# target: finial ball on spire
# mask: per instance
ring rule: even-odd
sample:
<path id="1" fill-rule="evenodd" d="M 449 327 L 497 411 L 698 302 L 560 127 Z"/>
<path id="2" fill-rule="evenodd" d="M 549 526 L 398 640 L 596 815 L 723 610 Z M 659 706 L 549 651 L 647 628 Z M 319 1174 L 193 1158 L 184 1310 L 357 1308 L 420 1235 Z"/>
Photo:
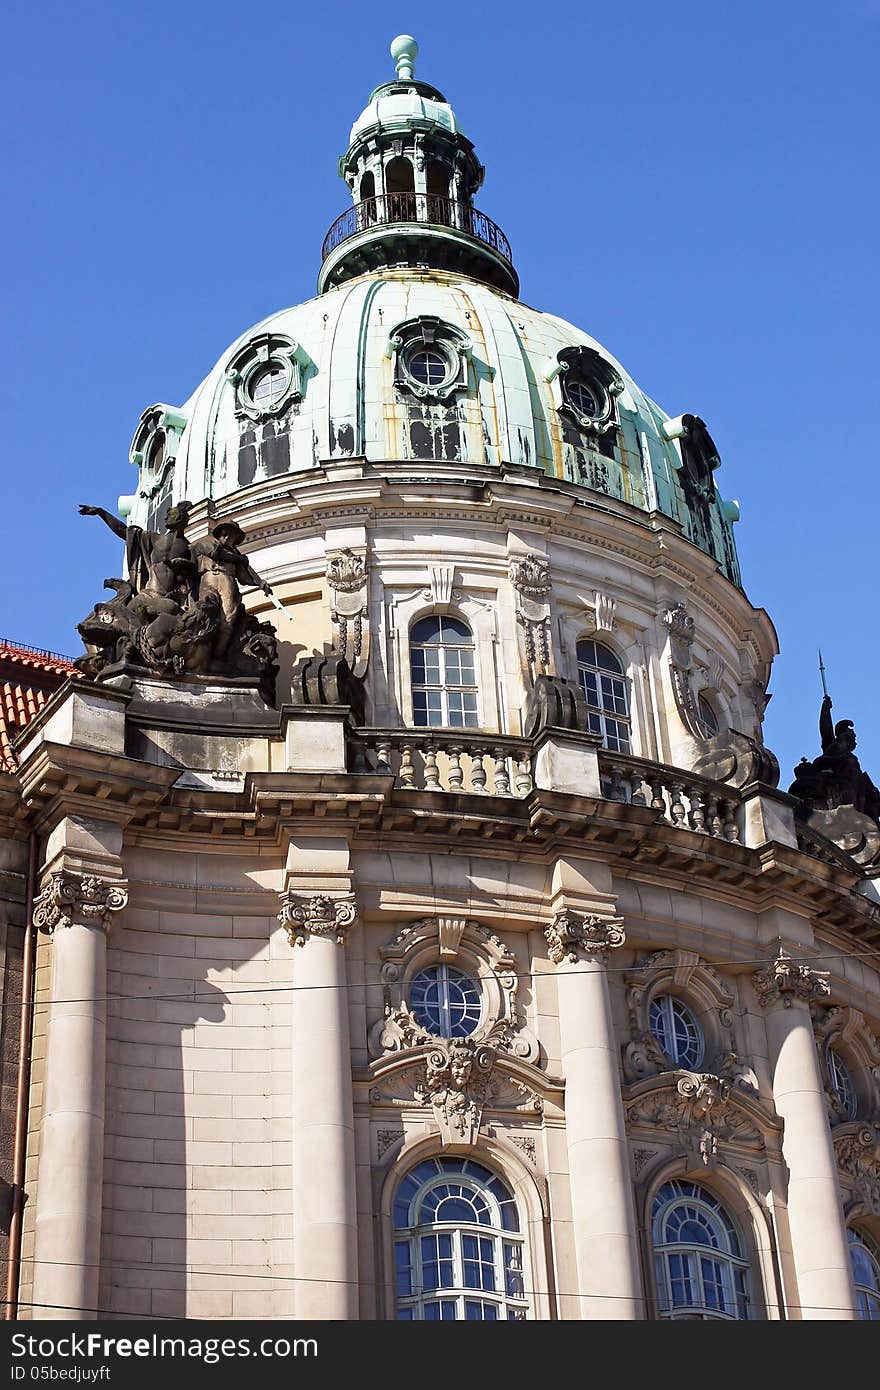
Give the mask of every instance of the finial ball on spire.
<path id="1" fill-rule="evenodd" d="M 392 41 L 390 47 L 391 56 L 395 59 L 398 78 L 402 81 L 412 80 L 414 73 L 415 61 L 419 51 L 418 43 L 413 37 L 405 34 L 395 37 Z"/>

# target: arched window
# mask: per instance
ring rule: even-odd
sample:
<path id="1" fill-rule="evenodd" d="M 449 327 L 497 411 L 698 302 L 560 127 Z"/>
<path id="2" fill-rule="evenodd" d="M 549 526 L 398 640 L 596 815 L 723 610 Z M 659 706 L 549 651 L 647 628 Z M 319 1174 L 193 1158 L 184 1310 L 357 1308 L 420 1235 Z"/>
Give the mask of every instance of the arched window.
<path id="1" fill-rule="evenodd" d="M 589 708 L 589 730 L 601 736 L 605 747 L 611 751 L 631 752 L 630 725 L 627 684 L 620 661 L 608 648 L 592 640 L 582 640 L 577 643 L 578 678 Z"/>
<path id="2" fill-rule="evenodd" d="M 528 1305 L 524 1285 L 523 1241 L 515 1199 L 505 1183 L 476 1161 L 437 1157 L 422 1161 L 401 1181 L 393 1207 L 395 1284 L 398 1320 L 521 1320 L 527 1317 Z"/>
<path id="3" fill-rule="evenodd" d="M 410 635 L 410 655 L 414 722 L 416 726 L 478 728 L 477 686 L 475 677 L 473 636 L 467 624 L 458 619 L 438 615 L 422 619 L 413 625 Z"/>
<path id="4" fill-rule="evenodd" d="M 649 1022 L 652 1035 L 672 1062 L 679 1066 L 694 1069 L 702 1062 L 704 1048 L 702 1034 L 696 1019 L 682 1001 L 670 994 L 662 994 L 651 1001 L 649 1012 Z"/>
<path id="5" fill-rule="evenodd" d="M 416 204 L 414 188 L 414 175 L 412 163 L 408 159 L 401 157 L 395 157 L 390 160 L 385 169 L 385 216 L 383 220 L 387 222 L 408 221 L 416 220 Z"/>
<path id="6" fill-rule="evenodd" d="M 856 1230 L 848 1229 L 847 1233 L 850 1257 L 856 1289 L 859 1319 L 880 1321 L 880 1261 L 876 1248 L 866 1237 Z"/>
<path id="7" fill-rule="evenodd" d="M 733 1222 L 721 1203 L 709 1190 L 689 1181 L 675 1180 L 664 1183 L 655 1196 L 652 1217 L 652 1237 L 660 1317 L 680 1320 L 745 1319 L 749 1318 L 748 1265 L 742 1254 L 741 1242 Z"/>
<path id="8" fill-rule="evenodd" d="M 438 161 L 430 161 L 427 166 L 426 179 L 428 221 L 448 226 L 451 222 L 451 210 L 449 198 L 450 178 L 448 169 Z"/>
<path id="9" fill-rule="evenodd" d="M 366 170 L 360 179 L 358 215 L 359 219 L 358 224 L 359 228 L 376 222 L 375 177 L 372 171 Z"/>
<path id="10" fill-rule="evenodd" d="M 700 719 L 705 728 L 708 736 L 713 736 L 719 732 L 719 720 L 715 709 L 709 698 L 701 692 L 698 697 L 698 710 Z"/>

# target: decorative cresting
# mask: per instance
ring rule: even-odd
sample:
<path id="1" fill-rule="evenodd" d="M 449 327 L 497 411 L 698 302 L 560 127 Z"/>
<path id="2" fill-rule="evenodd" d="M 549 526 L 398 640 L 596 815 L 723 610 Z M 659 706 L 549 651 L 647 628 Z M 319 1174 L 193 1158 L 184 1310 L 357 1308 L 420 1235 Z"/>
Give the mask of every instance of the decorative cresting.
<path id="1" fill-rule="evenodd" d="M 325 937 L 334 937 L 337 944 L 344 945 L 348 930 L 357 922 L 358 910 L 354 895 L 350 894 L 332 897 L 328 894 L 316 894 L 309 897 L 289 890 L 281 896 L 281 909 L 277 915 L 287 934 L 290 945 L 304 946 L 308 936 Z"/>
<path id="2" fill-rule="evenodd" d="M 829 1007 L 812 1004 L 813 1026 L 819 1054 L 820 1067 L 832 1125 L 836 1126 L 854 1120 L 854 1113 L 847 1111 L 842 1102 L 831 1071 L 830 1050 L 836 1051 L 853 1074 L 858 1116 L 880 1117 L 880 1040 L 868 1025 L 862 1012 L 852 1007 L 834 1005 Z"/>
<path id="3" fill-rule="evenodd" d="M 785 947 L 780 946 L 774 959 L 753 975 L 754 986 L 760 1004 L 765 1008 L 769 1008 L 781 999 L 784 1007 L 790 1008 L 795 1000 L 811 1003 L 829 997 L 831 990 L 828 981 L 830 972 L 817 970 L 793 959 Z"/>
<path id="4" fill-rule="evenodd" d="M 601 954 L 625 945 L 625 932 L 622 918 L 604 918 L 590 914 L 577 913 L 565 908 L 556 914 L 551 924 L 546 927 L 544 932 L 548 945 L 548 952 L 551 960 L 558 965 L 565 960 L 575 964 L 582 954 Z"/>
<path id="5" fill-rule="evenodd" d="M 833 1140 L 838 1166 L 843 1182 L 851 1191 L 854 1199 L 861 1202 L 873 1216 L 880 1216 L 880 1123 L 852 1123 L 835 1130 Z"/>
<path id="6" fill-rule="evenodd" d="M 344 659 L 353 675 L 360 679 L 365 675 L 369 659 L 370 641 L 367 565 L 366 556 L 349 548 L 345 548 L 328 556 L 326 571 L 326 579 L 331 597 L 331 618 L 335 631 L 334 651 Z"/>
<path id="7" fill-rule="evenodd" d="M 724 1159 L 725 1146 L 754 1150 L 764 1148 L 767 1133 L 781 1128 L 757 1102 L 730 1079 L 712 1073 L 678 1070 L 674 1073 L 647 1079 L 637 1084 L 624 1101 L 628 1126 L 669 1132 L 677 1155 L 685 1158 L 689 1169 L 713 1168 Z"/>
<path id="8" fill-rule="evenodd" d="M 669 633 L 669 671 L 677 710 L 685 727 L 692 736 L 701 740 L 709 738 L 712 732 L 701 719 L 691 684 L 692 660 L 692 647 L 695 635 L 695 622 L 681 599 L 663 611 L 663 622 Z"/>
<path id="9" fill-rule="evenodd" d="M 70 927 L 75 919 L 79 919 L 86 925 L 109 928 L 111 914 L 123 910 L 128 903 L 128 890 L 126 884 L 92 875 L 82 875 L 66 870 L 52 872 L 46 886 L 34 902 L 33 924 L 37 929 L 52 934 L 59 927 Z"/>
<path id="10" fill-rule="evenodd" d="M 552 649 L 549 595 L 552 588 L 548 558 L 538 552 L 510 558 L 509 577 L 515 596 L 517 630 L 519 650 L 527 685 L 531 686 L 540 675 L 555 675 L 555 666 Z"/>
<path id="11" fill-rule="evenodd" d="M 623 1048 L 623 1068 L 626 1081 L 633 1082 L 673 1070 L 674 1064 L 651 1032 L 649 1014 L 652 1001 L 661 995 L 674 994 L 695 1012 L 703 1035 L 703 1060 L 707 1069 L 727 1081 L 741 1084 L 758 1093 L 755 1072 L 736 1053 L 733 1032 L 734 991 L 726 980 L 695 952 L 678 949 L 653 953 L 625 975 L 630 1036 Z"/>

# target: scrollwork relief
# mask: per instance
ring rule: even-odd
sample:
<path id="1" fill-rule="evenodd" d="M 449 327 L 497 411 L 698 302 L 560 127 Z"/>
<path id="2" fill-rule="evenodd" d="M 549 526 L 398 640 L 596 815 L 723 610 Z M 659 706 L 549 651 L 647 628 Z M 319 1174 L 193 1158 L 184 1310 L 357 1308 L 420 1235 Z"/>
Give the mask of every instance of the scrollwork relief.
<path id="1" fill-rule="evenodd" d="M 125 884 L 93 875 L 82 875 L 66 870 L 52 872 L 43 890 L 34 901 L 33 924 L 39 930 L 51 935 L 57 928 L 71 927 L 75 919 L 86 925 L 108 927 L 113 913 L 123 910 L 128 903 L 128 890 Z"/>

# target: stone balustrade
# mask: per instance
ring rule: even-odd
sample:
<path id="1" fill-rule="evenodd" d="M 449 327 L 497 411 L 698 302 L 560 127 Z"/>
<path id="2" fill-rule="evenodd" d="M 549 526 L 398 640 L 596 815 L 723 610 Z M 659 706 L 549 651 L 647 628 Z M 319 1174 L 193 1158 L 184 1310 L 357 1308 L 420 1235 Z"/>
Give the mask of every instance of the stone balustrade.
<path id="1" fill-rule="evenodd" d="M 376 772 L 394 775 L 397 787 L 407 790 L 522 797 L 532 791 L 531 741 L 521 738 L 472 733 L 466 730 L 441 733 L 418 729 L 402 730 L 358 729 L 352 735 L 353 750 L 352 767 L 353 772 Z"/>
<path id="2" fill-rule="evenodd" d="M 603 793 L 607 799 L 644 806 L 659 812 L 665 822 L 674 827 L 708 835 L 734 843 L 741 843 L 741 797 L 735 788 L 680 769 L 622 754 L 599 751 L 599 767 Z"/>

